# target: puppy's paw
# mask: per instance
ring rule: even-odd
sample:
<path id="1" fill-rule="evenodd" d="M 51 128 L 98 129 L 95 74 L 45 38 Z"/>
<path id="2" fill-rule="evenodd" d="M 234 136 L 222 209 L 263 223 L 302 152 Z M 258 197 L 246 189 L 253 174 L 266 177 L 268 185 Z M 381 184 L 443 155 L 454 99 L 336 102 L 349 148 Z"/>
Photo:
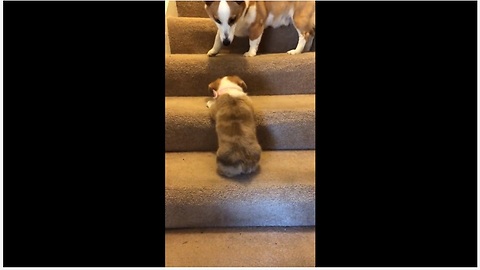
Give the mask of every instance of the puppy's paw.
<path id="1" fill-rule="evenodd" d="M 245 57 L 252 57 L 256 55 L 256 52 L 247 51 L 247 52 L 243 54 Z"/>
<path id="2" fill-rule="evenodd" d="M 216 56 L 218 53 L 218 51 L 216 51 L 213 49 L 212 49 L 208 51 L 207 54 L 207 55 L 213 57 L 211 56 Z"/>
<path id="3" fill-rule="evenodd" d="M 208 101 L 206 104 L 207 108 L 209 108 L 213 105 L 214 101 L 212 100 Z"/>

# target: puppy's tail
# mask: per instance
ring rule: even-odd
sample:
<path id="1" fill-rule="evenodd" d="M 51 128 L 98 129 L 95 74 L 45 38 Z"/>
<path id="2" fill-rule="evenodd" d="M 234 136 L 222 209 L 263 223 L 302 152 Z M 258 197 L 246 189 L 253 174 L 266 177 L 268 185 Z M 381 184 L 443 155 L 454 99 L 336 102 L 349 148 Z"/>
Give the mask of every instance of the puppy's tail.
<path id="1" fill-rule="evenodd" d="M 243 174 L 249 174 L 254 172 L 258 169 L 261 151 L 261 147 L 258 145 L 250 151 L 244 149 L 243 151 L 236 151 L 232 150 L 228 151 L 224 151 L 220 148 L 217 152 L 217 170 L 219 174 L 224 176 L 231 177 L 237 176 Z"/>

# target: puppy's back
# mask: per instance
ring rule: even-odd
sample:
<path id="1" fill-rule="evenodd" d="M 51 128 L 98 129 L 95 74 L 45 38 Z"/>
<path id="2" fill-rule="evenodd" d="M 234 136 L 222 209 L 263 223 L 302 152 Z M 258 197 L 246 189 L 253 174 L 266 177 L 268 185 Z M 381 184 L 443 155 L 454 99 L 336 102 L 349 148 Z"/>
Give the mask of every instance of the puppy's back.
<path id="1" fill-rule="evenodd" d="M 229 177 L 241 174 L 254 172 L 258 167 L 258 163 L 260 159 L 261 152 L 261 148 L 257 141 L 255 120 L 252 102 L 248 96 L 236 97 L 232 97 L 229 95 L 222 95 L 217 100 L 215 105 L 216 109 L 215 120 L 219 147 L 217 153 L 218 172 Z"/>

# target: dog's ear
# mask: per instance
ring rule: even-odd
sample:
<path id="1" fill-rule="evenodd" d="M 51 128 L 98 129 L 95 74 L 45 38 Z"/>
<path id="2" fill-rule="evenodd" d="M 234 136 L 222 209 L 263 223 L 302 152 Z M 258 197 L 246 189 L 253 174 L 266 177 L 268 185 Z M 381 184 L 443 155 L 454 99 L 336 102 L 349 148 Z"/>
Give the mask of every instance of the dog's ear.
<path id="1" fill-rule="evenodd" d="M 214 1 L 204 1 L 207 6 L 210 6 L 213 2 Z"/>

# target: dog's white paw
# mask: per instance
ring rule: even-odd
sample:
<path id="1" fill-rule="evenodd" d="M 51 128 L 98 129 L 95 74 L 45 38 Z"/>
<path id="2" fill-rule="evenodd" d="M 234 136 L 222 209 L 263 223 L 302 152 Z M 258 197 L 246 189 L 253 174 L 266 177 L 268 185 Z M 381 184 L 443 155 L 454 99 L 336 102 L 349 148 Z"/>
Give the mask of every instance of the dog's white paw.
<path id="1" fill-rule="evenodd" d="M 294 55 L 302 53 L 294 49 L 289 51 L 288 50 L 287 54 Z"/>
<path id="2" fill-rule="evenodd" d="M 247 51 L 247 52 L 243 54 L 245 57 L 252 57 L 256 55 L 256 52 Z"/>
<path id="3" fill-rule="evenodd" d="M 213 49 L 212 49 L 208 51 L 207 54 L 209 56 L 214 56 L 218 54 L 218 52 Z"/>
<path id="4" fill-rule="evenodd" d="M 207 107 L 208 108 L 209 108 L 213 105 L 214 101 L 213 100 L 209 100 L 211 101 L 208 101 L 206 105 Z"/>

